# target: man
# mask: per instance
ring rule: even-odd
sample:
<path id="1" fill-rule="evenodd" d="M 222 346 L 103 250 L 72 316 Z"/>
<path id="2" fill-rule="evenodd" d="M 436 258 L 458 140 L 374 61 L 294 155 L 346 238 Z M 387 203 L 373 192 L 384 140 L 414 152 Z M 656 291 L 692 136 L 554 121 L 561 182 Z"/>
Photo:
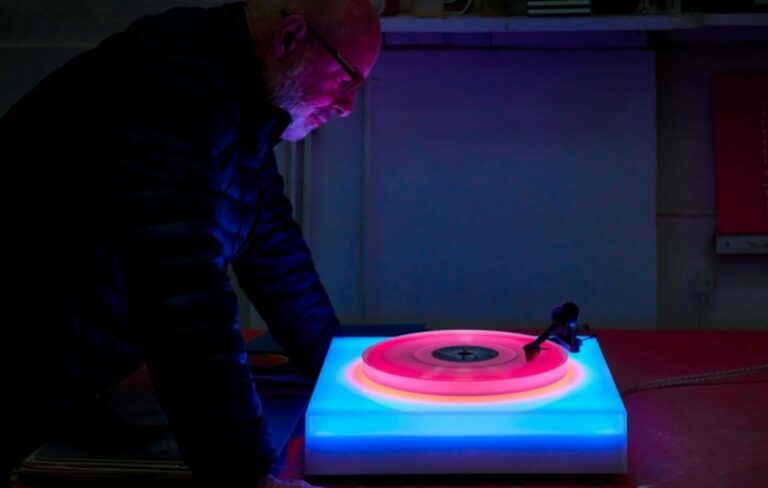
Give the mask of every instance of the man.
<path id="1" fill-rule="evenodd" d="M 282 482 L 269 475 L 274 455 L 239 333 L 236 297 L 225 271 L 231 263 L 240 284 L 282 346 L 310 374 L 316 375 L 338 323 L 285 196 L 271 148 L 280 140 L 299 140 L 334 116 L 349 115 L 357 88 L 369 73 L 380 51 L 381 28 L 369 0 L 251 0 L 210 9 L 181 8 L 141 19 L 48 76 L 0 119 L 0 142 L 6 174 L 7 289 L 13 289 L 7 313 L 23 319 L 6 327 L 12 335 L 4 340 L 2 384 L 4 408 L 2 436 L 4 472 L 21 459 L 50 428 L 145 362 L 182 454 L 197 480 L 215 486 L 304 486 L 302 482 Z"/>

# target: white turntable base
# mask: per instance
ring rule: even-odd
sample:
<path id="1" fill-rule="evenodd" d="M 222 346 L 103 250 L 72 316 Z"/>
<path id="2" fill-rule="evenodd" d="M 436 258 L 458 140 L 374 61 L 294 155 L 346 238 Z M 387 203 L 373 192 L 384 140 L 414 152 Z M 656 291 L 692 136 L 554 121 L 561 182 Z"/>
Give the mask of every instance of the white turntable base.
<path id="1" fill-rule="evenodd" d="M 580 352 L 570 355 L 572 366 L 568 381 L 533 395 L 527 394 L 481 399 L 419 396 L 371 389 L 359 372 L 360 357 L 365 349 L 387 337 L 340 337 L 333 340 L 306 414 L 305 447 L 305 472 L 309 475 L 529 473 L 626 473 L 627 441 L 626 412 L 596 340 L 585 340 Z"/>

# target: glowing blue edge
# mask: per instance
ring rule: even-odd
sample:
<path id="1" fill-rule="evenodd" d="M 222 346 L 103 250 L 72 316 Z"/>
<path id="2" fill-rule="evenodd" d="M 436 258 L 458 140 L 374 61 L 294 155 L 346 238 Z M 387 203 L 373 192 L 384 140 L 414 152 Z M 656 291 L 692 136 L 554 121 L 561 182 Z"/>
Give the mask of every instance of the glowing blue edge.
<path id="1" fill-rule="evenodd" d="M 350 377 L 350 369 L 359 359 L 366 348 L 387 338 L 383 337 L 341 337 L 333 340 L 306 413 L 305 456 L 307 474 L 510 473 L 626 473 L 627 430 L 625 409 L 596 340 L 585 341 L 580 352 L 570 357 L 582 375 L 581 379 L 564 394 L 547 395 L 543 399 L 486 403 L 449 404 L 388 398 L 362 389 Z"/>

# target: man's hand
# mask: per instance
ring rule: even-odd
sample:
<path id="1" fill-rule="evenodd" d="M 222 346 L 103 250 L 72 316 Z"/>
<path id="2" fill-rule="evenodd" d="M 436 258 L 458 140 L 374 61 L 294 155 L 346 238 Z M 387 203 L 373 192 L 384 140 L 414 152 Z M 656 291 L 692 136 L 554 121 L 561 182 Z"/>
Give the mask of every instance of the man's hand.
<path id="1" fill-rule="evenodd" d="M 271 475 L 266 475 L 257 486 L 257 488 L 321 488 L 310 484 L 302 480 L 281 480 L 276 478 Z"/>

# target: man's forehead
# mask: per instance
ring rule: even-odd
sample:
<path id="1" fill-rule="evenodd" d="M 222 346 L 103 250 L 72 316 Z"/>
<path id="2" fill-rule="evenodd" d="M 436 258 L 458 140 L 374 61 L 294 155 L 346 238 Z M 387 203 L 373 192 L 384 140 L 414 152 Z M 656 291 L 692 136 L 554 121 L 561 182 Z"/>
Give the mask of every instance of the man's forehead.
<path id="1" fill-rule="evenodd" d="M 380 34 L 376 31 L 372 32 L 370 30 L 366 32 L 351 33 L 344 38 L 340 40 L 337 49 L 344 56 L 365 75 L 371 70 L 378 56 L 381 46 Z"/>

